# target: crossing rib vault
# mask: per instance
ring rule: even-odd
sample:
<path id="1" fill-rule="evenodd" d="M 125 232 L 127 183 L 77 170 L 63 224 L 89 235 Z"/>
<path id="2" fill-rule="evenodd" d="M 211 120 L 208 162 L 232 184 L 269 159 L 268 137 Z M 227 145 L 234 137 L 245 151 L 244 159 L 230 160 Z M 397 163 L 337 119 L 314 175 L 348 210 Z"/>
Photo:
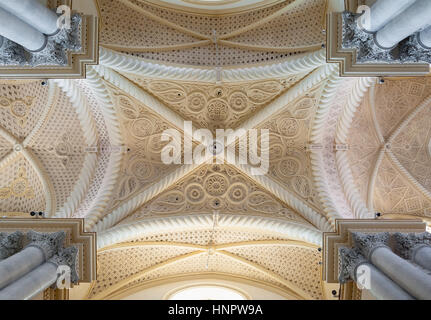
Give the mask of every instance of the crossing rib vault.
<path id="1" fill-rule="evenodd" d="M 161 279 L 190 275 L 218 275 L 248 279 L 271 287 L 294 299 L 323 299 L 325 292 L 320 273 L 322 232 L 332 231 L 337 218 L 373 218 L 376 211 L 385 218 L 417 216 L 428 222 L 431 216 L 430 129 L 431 115 L 429 111 L 431 86 L 427 77 L 415 79 L 394 79 L 380 84 L 373 78 L 340 78 L 337 64 L 326 64 L 324 25 L 326 14 L 334 6 L 325 0 L 256 1 L 256 7 L 238 7 L 234 12 L 212 11 L 201 1 L 199 10 L 185 9 L 188 2 L 171 6 L 170 1 L 100 0 L 102 27 L 100 38 L 100 65 L 88 67 L 86 80 L 0 80 L 0 210 L 6 215 L 18 215 L 31 211 L 44 211 L 48 217 L 85 217 L 86 230 L 98 232 L 98 280 L 88 291 L 87 298 L 109 298 Z M 270 133 L 270 164 L 268 174 L 254 177 L 247 166 L 228 164 L 166 165 L 160 159 L 162 131 L 173 128 L 182 131 L 184 121 L 192 121 L 194 129 L 268 129 Z M 229 5 L 220 0 L 220 7 Z"/>

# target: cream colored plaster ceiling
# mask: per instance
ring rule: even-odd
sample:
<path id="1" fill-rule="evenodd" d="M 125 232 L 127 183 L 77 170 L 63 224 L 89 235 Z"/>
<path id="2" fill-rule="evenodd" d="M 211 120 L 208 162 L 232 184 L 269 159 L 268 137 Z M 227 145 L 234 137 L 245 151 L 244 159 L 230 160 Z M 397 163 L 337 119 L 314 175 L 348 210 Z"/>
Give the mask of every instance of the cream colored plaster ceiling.
<path id="1" fill-rule="evenodd" d="M 156 6 L 140 0 L 101 0 L 103 27 L 101 35 L 101 45 L 107 48 L 134 55 L 145 59 L 167 63 L 201 66 L 231 66 L 274 62 L 299 53 L 320 49 L 324 41 L 325 37 L 322 31 L 325 24 L 326 0 L 314 0 L 310 1 L 296 0 L 283 1 L 277 4 L 261 9 L 237 14 L 214 16 L 182 12 Z"/>
<path id="2" fill-rule="evenodd" d="M 242 277 L 276 287 L 298 298 L 322 299 L 319 267 L 322 232 L 332 231 L 338 218 L 373 218 L 376 211 L 391 215 L 430 217 L 431 200 L 430 123 L 431 84 L 428 78 L 388 80 L 382 85 L 372 78 L 339 78 L 337 65 L 327 64 L 321 44 L 324 40 L 322 29 L 326 0 L 287 1 L 251 11 L 219 16 L 180 12 L 136 0 L 113 1 L 101 0 L 104 26 L 101 33 L 100 65 L 88 67 L 86 80 L 58 80 L 42 85 L 42 81 L 2 81 L 0 86 L 0 210 L 6 215 L 19 212 L 44 211 L 50 217 L 84 217 L 86 230 L 98 232 L 99 280 L 89 294 L 90 298 L 107 297 L 157 279 L 183 275 L 208 273 Z M 194 129 L 268 129 L 270 137 L 269 173 L 255 176 L 249 165 L 217 164 L 166 165 L 161 161 L 160 152 L 167 142 L 160 141 L 165 129 L 178 129 L 182 139 L 184 121 L 192 121 Z M 211 31 L 217 30 L 214 44 Z"/>
<path id="3" fill-rule="evenodd" d="M 375 84 L 365 98 L 353 120 L 353 124 L 349 136 L 349 158 L 352 168 L 352 173 L 363 200 L 371 210 L 385 214 L 392 214 L 431 217 L 431 160 L 429 149 L 431 134 L 431 115 L 429 106 L 431 94 L 431 81 L 428 77 L 402 80 L 388 80 L 383 84 Z"/>
<path id="4" fill-rule="evenodd" d="M 272 286 L 292 295 L 298 299 L 322 299 L 322 284 L 320 278 L 320 254 L 316 247 L 305 243 L 290 241 L 281 236 L 277 237 L 272 234 L 255 232 L 251 233 L 230 228 L 220 228 L 202 229 L 189 232 L 185 231 L 174 233 L 170 232 L 148 237 L 143 237 L 109 247 L 99 252 L 98 261 L 98 280 L 89 292 L 88 297 L 93 299 L 108 298 L 113 295 L 126 291 L 150 281 L 162 281 L 167 278 L 178 277 L 189 274 L 236 276 Z"/>

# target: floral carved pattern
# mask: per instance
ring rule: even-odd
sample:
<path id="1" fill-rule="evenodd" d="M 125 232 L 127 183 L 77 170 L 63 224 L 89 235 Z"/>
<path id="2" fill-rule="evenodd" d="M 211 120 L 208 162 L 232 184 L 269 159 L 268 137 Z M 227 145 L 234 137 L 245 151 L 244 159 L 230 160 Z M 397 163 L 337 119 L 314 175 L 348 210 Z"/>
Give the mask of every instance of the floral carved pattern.
<path id="1" fill-rule="evenodd" d="M 161 136 L 164 130 L 172 128 L 172 125 L 167 122 L 134 99 L 116 89 L 111 87 L 111 93 L 116 105 L 118 112 L 122 129 L 127 147 L 127 153 L 123 162 L 121 177 L 113 200 L 113 205 L 115 206 L 132 195 L 160 179 L 174 170 L 179 165 L 165 165 L 161 159 L 161 154 L 162 150 L 168 142 L 163 142 Z"/>
<path id="2" fill-rule="evenodd" d="M 29 182 L 27 178 L 27 174 L 25 168 L 20 168 L 18 173 L 18 177 L 13 181 L 9 187 L 0 188 L 0 199 L 7 199 L 12 197 L 21 198 L 34 199 L 35 195 L 34 191 Z"/>
<path id="3" fill-rule="evenodd" d="M 294 76 L 285 80 L 271 80 L 239 84 L 207 85 L 199 83 L 184 83 L 169 81 L 149 80 L 140 78 L 134 75 L 126 75 L 130 79 L 161 100 L 173 110 L 178 113 L 187 120 L 193 121 L 197 126 L 214 130 L 220 128 L 230 129 L 236 127 L 251 114 L 259 110 L 301 79 L 302 75 Z"/>
<path id="4" fill-rule="evenodd" d="M 25 127 L 26 126 L 29 110 L 33 105 L 35 98 L 33 97 L 27 97 L 23 99 L 18 99 L 12 100 L 6 97 L 0 97 L 0 107 L 5 108 L 9 108 L 10 113 L 18 122 L 21 127 Z"/>
<path id="5" fill-rule="evenodd" d="M 157 215 L 169 215 L 189 213 L 211 213 L 216 210 L 222 213 L 267 215 L 284 218 L 304 223 L 308 223 L 291 209 L 285 206 L 269 194 L 229 165 L 210 165 L 206 164 L 201 166 L 172 187 L 145 205 L 136 212 L 124 220 L 124 222 L 129 222 Z"/>
<path id="6" fill-rule="evenodd" d="M 268 129 L 270 133 L 270 139 L 269 143 L 270 147 L 270 163 L 268 175 L 273 179 L 292 191 L 298 196 L 306 201 L 315 208 L 319 209 L 321 206 L 317 193 L 313 185 L 311 165 L 306 149 L 308 141 L 309 132 L 314 115 L 320 91 L 315 90 L 308 93 L 290 105 L 282 112 L 272 117 L 259 128 L 264 129 Z"/>

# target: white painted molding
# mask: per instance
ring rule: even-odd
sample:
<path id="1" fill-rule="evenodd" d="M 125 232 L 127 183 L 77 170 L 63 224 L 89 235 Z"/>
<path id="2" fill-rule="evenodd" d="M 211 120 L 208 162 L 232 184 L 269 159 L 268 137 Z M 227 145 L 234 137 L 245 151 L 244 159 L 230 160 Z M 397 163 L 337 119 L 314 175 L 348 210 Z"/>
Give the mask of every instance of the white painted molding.
<path id="1" fill-rule="evenodd" d="M 156 62 L 152 62 L 108 49 L 100 46 L 100 64 L 118 71 L 130 73 L 149 78 L 158 78 L 166 80 L 197 81 L 214 83 L 218 81 L 229 82 L 246 81 L 281 78 L 300 73 L 309 72 L 321 66 L 326 64 L 326 54 L 325 50 L 321 50 L 291 57 L 282 62 L 270 65 L 252 66 L 240 68 L 229 68 L 221 69 L 220 74 L 221 79 L 218 79 L 216 68 L 204 68 L 185 66 L 164 65 Z"/>
<path id="2" fill-rule="evenodd" d="M 347 198 L 356 218 L 365 219 L 374 218 L 374 213 L 370 212 L 367 207 L 365 202 L 360 196 L 355 184 L 348 159 L 348 153 L 344 151 L 336 151 L 336 161 L 339 174 Z M 375 81 L 375 78 L 364 78 L 366 77 L 357 79 L 348 101 L 338 121 L 336 135 L 336 144 L 346 144 L 348 135 L 350 129 L 356 112 L 363 100 L 366 93 Z"/>
<path id="3" fill-rule="evenodd" d="M 106 212 L 108 203 L 111 199 L 112 193 L 118 180 L 120 174 L 121 166 L 124 155 L 118 152 L 112 152 L 110 158 L 109 163 L 101 186 L 97 195 L 87 212 L 89 213 L 86 217 L 85 224 L 86 230 L 93 230 L 96 224 L 103 216 Z M 99 101 L 102 107 L 101 110 L 104 117 L 111 145 L 123 145 L 123 140 L 120 129 L 120 125 L 117 118 L 116 111 L 106 87 L 102 79 L 92 67 L 87 67 L 87 77 L 86 84 L 93 90 L 96 97 Z"/>
<path id="4" fill-rule="evenodd" d="M 97 245 L 99 250 L 105 247 L 109 246 L 143 236 L 160 233 L 212 228 L 214 223 L 212 214 L 195 214 L 191 215 L 147 219 L 117 226 L 98 234 Z M 266 231 L 272 233 L 278 233 L 290 239 L 318 245 L 322 245 L 322 232 L 314 228 L 298 223 L 281 219 L 267 218 L 259 216 L 239 215 L 224 214 L 219 216 L 218 223 L 218 228 L 251 230 Z"/>
<path id="5" fill-rule="evenodd" d="M 312 144 L 323 144 L 322 137 L 329 112 L 331 109 L 332 103 L 340 84 L 343 83 L 344 79 L 338 76 L 338 65 L 329 77 L 323 89 L 316 112 L 311 131 L 311 137 L 310 139 Z M 314 184 L 319 196 L 320 200 L 323 205 L 326 216 L 333 227 L 335 227 L 335 219 L 343 217 L 338 211 L 336 206 L 332 199 L 331 193 L 328 187 L 327 178 L 322 163 L 323 159 L 320 150 L 311 150 L 310 156 L 311 160 L 311 167 L 313 174 Z"/>
<path id="6" fill-rule="evenodd" d="M 54 80 L 54 84 L 55 82 L 69 98 L 77 114 L 84 136 L 87 146 L 96 146 L 98 141 L 98 136 L 96 126 L 96 124 L 84 95 L 81 92 L 79 88 L 73 80 Z M 95 173 L 97 164 L 97 154 L 93 153 L 87 153 L 84 160 L 81 172 L 72 192 L 61 209 L 57 210 L 54 217 L 62 218 L 71 217 L 75 212 L 84 198 L 87 191 L 91 183 L 91 180 Z"/>

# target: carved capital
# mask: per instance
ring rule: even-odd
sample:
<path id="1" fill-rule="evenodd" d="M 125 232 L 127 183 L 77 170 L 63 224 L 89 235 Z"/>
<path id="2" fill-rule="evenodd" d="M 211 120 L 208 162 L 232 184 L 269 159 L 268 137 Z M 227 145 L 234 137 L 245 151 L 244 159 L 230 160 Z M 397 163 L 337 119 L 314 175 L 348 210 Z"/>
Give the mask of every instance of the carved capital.
<path id="1" fill-rule="evenodd" d="M 5 259 L 11 256 L 20 251 L 23 247 L 23 240 L 24 236 L 22 232 L 18 231 L 9 234 L 5 233 L 0 233 L 0 260 Z"/>
<path id="2" fill-rule="evenodd" d="M 71 282 L 76 284 L 79 281 L 79 277 L 77 272 L 76 265 L 78 250 L 75 246 L 70 246 L 70 247 L 63 249 L 59 250 L 59 252 L 50 259 L 49 260 L 50 263 L 52 263 L 58 267 L 63 266 L 67 266 L 70 268 L 71 272 Z"/>
<path id="3" fill-rule="evenodd" d="M 361 252 L 363 256 L 370 260 L 372 254 L 374 250 L 380 247 L 387 247 L 390 239 L 390 234 L 387 232 L 384 233 L 368 234 L 356 232 L 353 232 L 352 235 L 355 246 Z"/>
<path id="4" fill-rule="evenodd" d="M 78 52 L 82 50 L 81 37 L 82 17 L 78 14 L 73 14 L 71 18 L 71 28 L 69 29 L 63 28 L 56 34 L 47 38 L 47 43 L 43 50 L 36 52 L 28 52 L 22 47 L 11 41 L 5 40 L 5 44 L 3 48 L 0 52 L 0 66 L 13 66 L 17 65 L 22 66 L 30 66 L 34 67 L 39 66 L 67 66 L 69 62 L 68 59 L 68 51 L 74 52 Z"/>
<path id="5" fill-rule="evenodd" d="M 66 235 L 67 234 L 63 231 L 52 233 L 40 233 L 33 231 L 29 231 L 27 234 L 27 238 L 30 242 L 26 247 L 36 247 L 42 250 L 44 254 L 46 261 L 52 257 L 57 253 L 58 253 L 63 246 Z"/>
<path id="6" fill-rule="evenodd" d="M 356 276 L 355 275 L 357 267 L 364 263 L 368 262 L 364 256 L 362 255 L 360 250 L 356 248 L 350 249 L 352 248 L 342 247 L 339 250 L 340 267 L 339 274 L 339 282 L 342 284 L 352 280 L 355 281 Z"/>
<path id="7" fill-rule="evenodd" d="M 357 61 L 361 63 L 372 62 L 376 63 L 379 62 L 393 62 L 396 58 L 391 50 L 384 49 L 377 45 L 373 34 L 365 31 L 358 25 L 357 19 L 361 15 L 348 12 L 343 12 L 343 36 L 342 47 L 345 49 L 356 49 L 357 57 Z"/>
<path id="8" fill-rule="evenodd" d="M 395 249 L 397 254 L 406 259 L 411 259 L 413 256 L 415 250 L 418 246 L 429 245 L 431 246 L 431 234 L 426 232 L 422 233 L 410 233 L 406 234 L 397 232 L 393 235 L 396 241 Z"/>

